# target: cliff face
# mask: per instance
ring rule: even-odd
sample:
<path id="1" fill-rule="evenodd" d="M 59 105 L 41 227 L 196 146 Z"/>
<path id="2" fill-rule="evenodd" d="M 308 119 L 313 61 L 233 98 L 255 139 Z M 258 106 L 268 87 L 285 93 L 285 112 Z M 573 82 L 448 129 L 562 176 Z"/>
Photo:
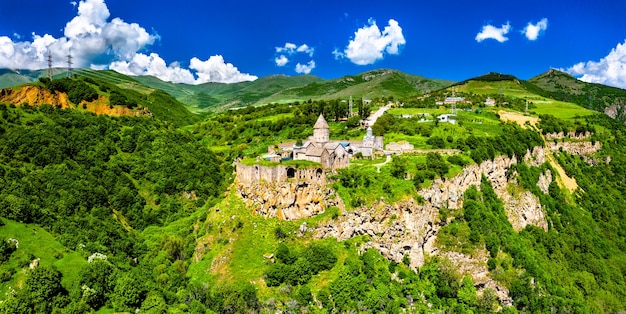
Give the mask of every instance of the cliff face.
<path id="1" fill-rule="evenodd" d="M 417 268 L 423 265 L 425 256 L 434 254 L 438 251 L 434 244 L 437 233 L 442 225 L 448 223 L 439 219 L 439 209 L 443 207 L 455 209 L 462 207 L 462 195 L 470 186 L 479 186 L 483 174 L 490 181 L 496 193 L 504 203 L 507 216 L 516 230 L 520 230 L 530 223 L 547 231 L 547 223 L 538 198 L 528 191 L 512 195 L 508 190 L 509 184 L 517 184 L 514 175 L 507 177 L 507 173 L 511 166 L 517 162 L 516 158 L 499 157 L 495 159 L 467 167 L 462 173 L 453 178 L 446 180 L 436 179 L 430 187 L 418 192 L 425 199 L 422 205 L 412 199 L 394 204 L 379 203 L 349 212 L 337 221 L 320 226 L 314 235 L 319 238 L 334 237 L 341 241 L 359 235 L 370 235 L 373 239 L 365 245 L 375 248 L 388 258 L 400 263 L 407 253 L 411 259 L 411 267 Z M 541 155 L 534 156 L 534 158 L 542 159 Z M 530 151 L 526 156 L 531 157 Z"/>
<path id="2" fill-rule="evenodd" d="M 493 290 L 504 305 L 510 305 L 512 301 L 508 294 L 508 289 L 490 277 L 487 268 L 488 253 L 483 249 L 470 256 L 459 252 L 443 251 L 436 246 L 437 235 L 441 227 L 448 223 L 439 218 L 439 209 L 443 207 L 456 209 L 462 206 L 464 192 L 471 186 L 479 186 L 483 175 L 491 182 L 495 192 L 504 204 L 506 214 L 514 229 L 518 231 L 531 224 L 547 230 L 547 221 L 538 198 L 530 192 L 526 191 L 510 193 L 509 185 L 517 186 L 516 173 L 509 173 L 510 167 L 518 161 L 514 158 L 502 157 L 467 167 L 462 173 L 448 180 L 436 179 L 430 187 L 418 192 L 424 199 L 422 205 L 412 199 L 393 204 L 379 203 L 349 212 L 339 219 L 317 227 L 313 236 L 319 238 L 333 237 L 341 241 L 360 235 L 369 235 L 371 240 L 364 244 L 364 249 L 373 248 L 389 259 L 400 263 L 406 254 L 410 259 L 410 267 L 418 268 L 425 264 L 425 256 L 440 256 L 450 259 L 454 264 L 459 266 L 459 271 L 470 275 L 481 292 L 487 287 Z M 524 158 L 527 162 L 539 165 L 546 162 L 545 151 L 538 148 L 526 154 Z M 547 191 L 547 186 L 553 179 L 550 171 L 545 171 L 537 184 Z"/>
<path id="3" fill-rule="evenodd" d="M 76 108 L 69 100 L 67 94 L 56 91 L 52 92 L 40 86 L 28 85 L 16 89 L 10 88 L 0 89 L 0 103 L 7 103 L 19 106 L 26 104 L 33 106 L 39 106 L 44 104 L 48 104 L 56 108 L 69 109 Z M 109 98 L 101 95 L 97 99 L 91 102 L 82 101 L 77 107 L 90 112 L 112 116 L 153 116 L 146 108 L 129 109 L 123 106 L 117 106 L 109 107 Z"/>
<path id="4" fill-rule="evenodd" d="M 244 201 L 247 207 L 257 214 L 266 217 L 275 217 L 285 220 L 292 220 L 309 217 L 325 212 L 328 207 L 335 206 L 343 210 L 343 204 L 340 199 L 331 188 L 326 185 L 326 173 L 319 168 L 310 168 L 298 169 L 294 167 L 280 166 L 271 167 L 258 165 L 250 166 L 243 165 L 238 163 L 236 167 L 237 174 L 235 182 L 237 191 Z"/>
<path id="5" fill-rule="evenodd" d="M 16 89 L 9 88 L 0 89 L 0 102 L 9 103 L 19 106 L 25 103 L 31 105 L 51 104 L 54 107 L 66 109 L 73 107 L 69 101 L 67 94 L 58 92 L 53 93 L 44 88 L 36 86 L 26 86 Z"/>

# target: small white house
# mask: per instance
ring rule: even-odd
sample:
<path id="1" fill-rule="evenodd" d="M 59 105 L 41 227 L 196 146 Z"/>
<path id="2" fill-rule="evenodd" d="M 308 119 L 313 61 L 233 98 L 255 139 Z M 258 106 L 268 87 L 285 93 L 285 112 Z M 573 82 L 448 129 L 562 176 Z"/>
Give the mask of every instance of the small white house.
<path id="1" fill-rule="evenodd" d="M 438 116 L 439 120 L 439 122 L 447 122 L 453 124 L 457 123 L 456 122 L 456 114 L 443 114 Z"/>

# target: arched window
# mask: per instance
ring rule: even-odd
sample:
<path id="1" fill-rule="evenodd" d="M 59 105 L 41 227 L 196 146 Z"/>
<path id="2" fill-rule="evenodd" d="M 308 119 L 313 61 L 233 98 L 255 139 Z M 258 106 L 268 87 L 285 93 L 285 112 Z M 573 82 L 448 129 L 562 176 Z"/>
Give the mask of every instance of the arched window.
<path id="1" fill-rule="evenodd" d="M 293 168 L 287 168 L 287 178 L 294 178 L 295 176 L 295 169 Z"/>

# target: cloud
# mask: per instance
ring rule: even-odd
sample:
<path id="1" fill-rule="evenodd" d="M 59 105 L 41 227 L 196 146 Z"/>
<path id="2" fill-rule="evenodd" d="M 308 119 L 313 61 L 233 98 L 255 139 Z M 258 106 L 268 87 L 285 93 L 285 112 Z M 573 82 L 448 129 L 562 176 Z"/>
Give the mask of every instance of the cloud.
<path id="1" fill-rule="evenodd" d="M 292 43 L 284 43 L 286 44 L 282 47 L 275 47 L 277 53 L 284 53 L 293 54 L 297 48 L 297 45 L 296 45 Z"/>
<path id="2" fill-rule="evenodd" d="M 103 0 L 83 0 L 78 3 L 78 14 L 64 26 L 64 37 L 56 38 L 48 34 L 43 35 L 32 34 L 32 41 L 2 41 L 2 55 L 0 55 L 0 67 L 6 67 L 26 69 L 38 69 L 47 67 L 47 56 L 49 52 L 57 64 L 65 60 L 67 55 L 71 53 L 75 67 L 91 66 L 97 59 L 103 61 L 130 58 L 138 51 L 155 42 L 159 36 L 152 35 L 136 23 L 129 24 L 118 18 L 108 21 L 110 13 Z"/>
<path id="3" fill-rule="evenodd" d="M 314 48 L 310 47 L 306 44 L 301 44 L 303 45 L 298 46 L 295 44 L 287 42 L 283 47 L 275 47 L 276 53 L 278 53 L 292 55 L 296 53 L 305 53 L 312 57 L 314 53 Z"/>
<path id="4" fill-rule="evenodd" d="M 385 54 L 397 55 L 401 46 L 405 45 L 406 42 L 398 22 L 393 19 L 388 20 L 388 26 L 381 32 L 373 19 L 369 19 L 369 25 L 361 28 L 356 31 L 353 39 L 349 41 L 348 45 L 342 53 L 336 49 L 332 52 L 336 59 L 347 58 L 356 65 L 366 65 L 375 63 L 376 61 L 384 59 Z"/>
<path id="5" fill-rule="evenodd" d="M 285 66 L 293 58 L 298 58 L 298 54 L 305 54 L 309 56 L 309 57 L 313 57 L 315 49 L 306 44 L 297 45 L 293 43 L 287 42 L 281 47 L 275 47 L 276 54 L 274 60 L 276 66 L 281 67 Z M 297 63 L 295 70 L 297 73 L 302 74 L 300 73 L 309 74 L 315 67 L 315 63 L 313 59 L 306 64 Z"/>
<path id="6" fill-rule="evenodd" d="M 548 19 L 546 18 L 541 19 L 538 23 L 533 25 L 533 24 L 529 22 L 526 27 L 522 30 L 527 39 L 533 41 L 537 39 L 539 35 L 543 33 L 547 29 L 548 25 Z"/>
<path id="7" fill-rule="evenodd" d="M 176 62 L 169 65 L 156 53 L 147 54 L 142 52 L 159 39 L 158 35 L 149 33 L 137 23 L 128 23 L 119 18 L 110 19 L 110 13 L 104 0 L 82 0 L 77 3 L 77 15 L 65 24 L 64 36 L 56 38 L 48 34 L 42 35 L 32 34 L 32 41 L 14 41 L 6 36 L 0 36 L 0 68 L 29 69 L 41 69 L 47 67 L 47 56 L 51 53 L 54 67 L 64 66 L 68 54 L 72 54 L 74 67 L 90 67 L 96 69 L 110 68 L 126 74 L 137 75 L 152 75 L 167 81 L 197 84 L 212 81 L 229 83 L 256 79 L 256 76 L 241 73 L 232 64 L 224 62 L 223 56 L 215 55 L 204 61 L 195 57 L 191 59 L 191 69 L 184 69 Z M 294 44 L 293 50 L 298 49 Z"/>
<path id="8" fill-rule="evenodd" d="M 284 55 L 280 55 L 280 56 L 275 58 L 275 62 L 277 66 L 281 67 L 286 65 L 289 61 L 289 59 Z"/>
<path id="9" fill-rule="evenodd" d="M 506 41 L 509 39 L 505 35 L 512 29 L 508 21 L 507 23 L 503 25 L 499 28 L 495 27 L 492 25 L 484 25 L 481 31 L 476 35 L 475 39 L 477 42 L 481 42 L 486 39 L 492 39 L 496 40 L 501 43 Z"/>
<path id="10" fill-rule="evenodd" d="M 117 61 L 110 64 L 109 68 L 123 74 L 129 75 L 140 76 L 148 75 L 157 77 L 165 81 L 191 84 L 195 84 L 195 78 L 190 70 L 181 68 L 177 62 L 167 66 L 165 61 L 156 53 L 152 53 L 148 55 L 140 53 L 136 53 L 130 61 Z"/>
<path id="11" fill-rule="evenodd" d="M 203 61 L 195 57 L 190 60 L 190 68 L 196 70 L 198 78 L 195 83 L 199 84 L 209 82 L 214 82 L 231 83 L 256 80 L 259 77 L 239 72 L 238 68 L 230 63 L 226 63 L 221 55 L 215 55 L 204 61 Z"/>
<path id="12" fill-rule="evenodd" d="M 618 43 L 616 47 L 612 49 L 610 53 L 606 57 L 602 58 L 598 61 L 593 61 L 581 62 L 572 66 L 565 71 L 574 76 L 579 77 L 579 79 L 586 82 L 603 84 L 626 89 L 626 39 L 622 44 Z"/>
<path id="13" fill-rule="evenodd" d="M 306 44 L 302 44 L 302 45 L 298 47 L 296 51 L 299 52 L 308 54 L 311 58 L 313 56 L 314 52 L 314 48 L 310 47 Z"/>
<path id="14" fill-rule="evenodd" d="M 248 74 L 242 73 L 234 66 L 230 63 L 226 63 L 221 55 L 210 56 L 207 60 L 203 61 L 195 57 L 191 59 L 189 69 L 182 68 L 177 61 L 169 65 L 156 53 L 152 53 L 149 55 L 138 53 L 129 61 L 123 61 L 113 62 L 108 68 L 127 75 L 146 75 L 155 76 L 165 81 L 190 84 L 201 84 L 209 82 L 232 83 L 256 80 L 258 77 Z"/>
<path id="15" fill-rule="evenodd" d="M 296 66 L 295 71 L 300 74 L 309 74 L 315 67 L 315 63 L 313 59 L 306 64 L 305 65 L 298 63 Z"/>

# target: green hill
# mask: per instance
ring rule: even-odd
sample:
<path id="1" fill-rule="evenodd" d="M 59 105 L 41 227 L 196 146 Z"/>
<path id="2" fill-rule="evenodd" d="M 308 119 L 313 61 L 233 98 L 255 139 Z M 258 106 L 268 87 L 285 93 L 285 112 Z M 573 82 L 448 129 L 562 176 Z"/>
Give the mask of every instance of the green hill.
<path id="1" fill-rule="evenodd" d="M 529 81 L 544 90 L 544 96 L 563 101 L 575 103 L 581 106 L 598 111 L 605 112 L 614 118 L 617 118 L 622 121 L 626 121 L 626 116 L 623 110 L 618 108 L 624 106 L 626 99 L 626 90 L 600 84 L 583 82 L 573 77 L 566 73 L 552 69 L 547 72 L 532 78 Z"/>
<path id="2" fill-rule="evenodd" d="M 228 84 L 222 83 L 207 83 L 198 85 L 180 84 L 165 82 L 157 78 L 148 76 L 135 77 L 137 80 L 148 86 L 164 90 L 186 105 L 191 110 L 195 112 L 202 112 L 220 110 L 227 108 L 245 106 L 257 103 L 260 100 L 283 90 L 295 87 L 303 86 L 310 83 L 321 81 L 322 79 L 311 75 L 307 75 L 291 77 L 280 75 L 274 75 L 261 78 L 254 81 Z"/>
<path id="3" fill-rule="evenodd" d="M 344 77 L 332 80 L 311 83 L 304 86 L 288 89 L 266 98 L 259 103 L 294 101 L 302 101 L 310 99 L 322 99 L 326 100 L 335 99 L 346 99 L 351 96 L 356 99 L 361 98 L 369 99 L 385 97 L 404 98 L 418 95 L 450 85 L 452 82 L 448 81 L 427 79 L 422 77 L 403 73 L 399 71 L 386 69 L 381 69 L 367 72 L 357 75 Z"/>
<path id="4" fill-rule="evenodd" d="M 81 101 L 85 100 L 90 102 L 96 100 L 99 96 L 103 96 L 107 103 L 102 105 L 109 105 L 110 109 L 119 106 L 135 109 L 140 107 L 147 108 L 149 112 L 154 118 L 172 123 L 177 126 L 188 125 L 199 120 L 199 116 L 193 114 L 180 102 L 164 91 L 144 85 L 130 77 L 113 71 L 99 71 L 87 69 L 74 69 L 72 78 L 66 78 L 64 73 L 57 73 L 51 82 L 46 78 L 38 79 L 45 71 L 37 71 L 27 72 L 31 76 L 22 75 L 23 81 L 18 84 L 18 89 L 32 85 L 38 88 L 54 90 L 68 94 L 73 106 L 77 109 L 85 109 L 92 112 L 107 113 L 108 108 L 92 108 L 86 105 L 82 108 L 77 106 Z M 6 71 L 2 76 L 5 82 L 16 75 L 14 71 Z M 30 105 L 41 105 L 45 103 L 33 103 Z M 38 97 L 39 101 L 43 101 L 43 97 Z M 16 103 L 13 105 L 22 105 L 22 103 Z M 46 94 L 43 90 L 40 94 Z"/>
<path id="5" fill-rule="evenodd" d="M 0 88 L 4 88 L 28 83 L 37 81 L 39 77 L 47 77 L 47 70 L 22 70 L 0 69 Z M 58 78 L 66 76 L 67 70 L 62 68 L 52 68 L 52 74 L 54 78 Z"/>

